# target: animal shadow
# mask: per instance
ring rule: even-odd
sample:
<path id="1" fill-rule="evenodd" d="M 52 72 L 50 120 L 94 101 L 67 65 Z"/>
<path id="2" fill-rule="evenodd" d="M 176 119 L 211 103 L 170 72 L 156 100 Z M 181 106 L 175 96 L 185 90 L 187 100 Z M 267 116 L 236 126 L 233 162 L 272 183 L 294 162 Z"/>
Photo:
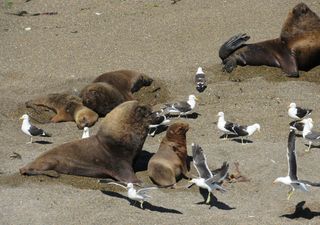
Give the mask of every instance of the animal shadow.
<path id="1" fill-rule="evenodd" d="M 243 139 L 243 143 L 245 144 L 249 143 L 253 143 L 253 141 L 245 139 Z M 237 138 L 231 140 L 234 141 L 238 143 L 242 143 L 241 139 Z"/>
<path id="2" fill-rule="evenodd" d="M 133 163 L 133 166 L 134 172 L 144 171 L 147 170 L 148 164 L 149 161 L 154 154 L 144 150 L 142 150 L 142 151 L 136 158 Z"/>
<path id="3" fill-rule="evenodd" d="M 190 113 L 185 115 L 181 115 L 180 118 L 192 119 L 196 119 L 200 116 L 202 115 L 196 112 L 192 112 L 194 113 Z M 170 116 L 169 114 L 169 118 L 176 118 L 180 116 L 176 114 L 176 115 L 171 114 Z"/>
<path id="4" fill-rule="evenodd" d="M 227 140 L 230 139 L 234 138 L 239 137 L 238 135 L 234 134 L 230 134 L 226 135 L 228 134 L 224 134 L 219 137 L 221 139 L 225 139 L 227 136 Z M 241 140 L 240 141 L 241 143 Z"/>
<path id="5" fill-rule="evenodd" d="M 228 205 L 222 202 L 218 201 L 218 199 L 211 193 L 210 192 L 211 198 L 209 203 L 210 207 L 209 209 L 211 209 L 213 207 L 215 207 L 219 209 L 226 210 L 230 210 L 235 209 L 235 207 L 231 207 Z M 204 189 L 200 188 L 199 187 L 199 191 L 202 196 L 205 199 L 203 200 L 205 201 L 196 203 L 196 204 L 203 205 L 201 204 L 206 204 L 206 202 L 208 191 Z"/>
<path id="6" fill-rule="evenodd" d="M 311 145 L 310 150 L 316 148 L 316 149 L 320 149 L 320 145 Z M 307 144 L 303 144 L 308 147 L 310 145 Z"/>
<path id="7" fill-rule="evenodd" d="M 131 205 L 139 209 L 144 210 L 156 211 L 162 213 L 170 213 L 179 214 L 183 214 L 183 213 L 177 210 L 173 209 L 171 209 L 159 206 L 152 205 L 151 203 L 145 201 L 143 204 L 143 208 L 140 208 L 140 203 L 138 202 L 136 202 L 123 195 L 116 192 L 108 191 L 101 191 L 102 193 L 110 196 L 127 200 L 130 204 Z"/>
<path id="8" fill-rule="evenodd" d="M 51 144 L 54 142 L 46 141 L 34 141 L 33 143 L 41 144 L 45 145 L 47 144 Z"/>
<path id="9" fill-rule="evenodd" d="M 286 214 L 279 216 L 281 217 L 285 217 L 289 219 L 297 219 L 302 218 L 310 220 L 316 217 L 320 216 L 320 212 L 311 211 L 308 207 L 304 208 L 302 207 L 304 206 L 306 202 L 304 201 L 300 201 L 296 206 L 295 211 L 291 214 Z"/>

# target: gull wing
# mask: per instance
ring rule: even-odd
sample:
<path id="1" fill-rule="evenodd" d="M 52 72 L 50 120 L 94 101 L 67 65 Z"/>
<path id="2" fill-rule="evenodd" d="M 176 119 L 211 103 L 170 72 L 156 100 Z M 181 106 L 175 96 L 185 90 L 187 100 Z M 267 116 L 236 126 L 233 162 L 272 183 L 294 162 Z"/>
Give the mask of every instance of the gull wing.
<path id="1" fill-rule="evenodd" d="M 31 125 L 29 129 L 28 130 L 32 136 L 39 136 L 39 135 L 43 136 L 47 136 L 49 134 L 46 134 L 43 130 L 32 125 Z"/>
<path id="2" fill-rule="evenodd" d="M 311 114 L 312 110 L 308 109 L 304 109 L 299 107 L 296 107 L 297 111 L 296 115 L 300 118 L 302 118 L 306 116 L 307 115 Z"/>
<path id="3" fill-rule="evenodd" d="M 246 132 L 247 126 L 241 126 L 236 124 L 233 128 L 233 130 L 235 133 L 236 134 L 239 136 L 247 136 L 248 134 L 247 130 Z"/>
<path id="4" fill-rule="evenodd" d="M 125 189 L 127 189 L 127 187 L 123 185 L 116 182 L 109 182 L 105 184 L 111 184 L 119 186 Z"/>
<path id="5" fill-rule="evenodd" d="M 224 128 L 232 133 L 236 134 L 236 133 L 234 129 L 236 127 L 240 125 L 227 121 L 226 120 L 226 124 L 225 124 Z"/>
<path id="6" fill-rule="evenodd" d="M 287 154 L 288 166 L 288 175 L 292 181 L 297 180 L 298 180 L 297 173 L 297 163 L 296 158 L 295 141 L 295 130 L 293 129 L 291 129 L 289 133 L 288 140 Z"/>
<path id="7" fill-rule="evenodd" d="M 187 112 L 191 110 L 192 110 L 191 107 L 188 102 L 184 101 L 179 101 L 181 102 L 174 103 L 172 106 L 173 108 L 179 110 L 181 112 Z"/>
<path id="8" fill-rule="evenodd" d="M 145 194 L 150 190 L 160 189 L 157 187 L 145 187 L 147 188 L 142 188 L 138 190 L 137 189 L 137 193 L 144 195 Z"/>
<path id="9" fill-rule="evenodd" d="M 312 186 L 316 187 L 320 187 L 320 183 L 313 182 L 305 180 L 299 180 L 299 182 Z"/>
<path id="10" fill-rule="evenodd" d="M 210 178 L 206 180 L 207 185 L 208 184 L 212 184 L 210 183 L 216 182 L 218 183 L 224 180 L 226 177 L 228 173 L 229 165 L 227 162 L 224 162 L 222 166 L 219 169 L 215 170 L 215 172 L 213 176 L 213 177 Z"/>
<path id="11" fill-rule="evenodd" d="M 198 145 L 193 143 L 192 148 L 193 162 L 196 169 L 199 175 L 199 177 L 206 179 L 210 178 L 213 176 L 211 172 L 208 167 L 206 157 L 204 153 L 202 148 Z"/>
<path id="12" fill-rule="evenodd" d="M 306 135 L 305 136 L 306 139 L 313 140 L 315 141 L 320 140 L 320 132 L 312 131 L 310 132 Z"/>

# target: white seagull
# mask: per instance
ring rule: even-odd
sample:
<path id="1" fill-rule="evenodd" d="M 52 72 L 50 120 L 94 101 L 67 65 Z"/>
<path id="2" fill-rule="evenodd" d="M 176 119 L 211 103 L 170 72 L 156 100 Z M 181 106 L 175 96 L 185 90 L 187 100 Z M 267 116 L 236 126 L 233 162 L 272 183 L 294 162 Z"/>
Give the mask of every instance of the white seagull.
<path id="1" fill-rule="evenodd" d="M 161 110 L 163 111 L 171 113 L 179 113 L 179 117 L 182 115 L 186 115 L 186 114 L 194 109 L 196 104 L 196 100 L 198 100 L 195 95 L 189 95 L 188 100 L 189 101 L 182 101 L 171 104 L 165 104 L 165 107 Z"/>
<path id="2" fill-rule="evenodd" d="M 226 161 L 224 162 L 221 168 L 216 170 L 213 174 L 208 167 L 206 157 L 202 149 L 199 145 L 192 143 L 192 144 L 193 163 L 199 175 L 199 177 L 197 178 L 193 178 L 190 182 L 197 185 L 198 187 L 209 190 L 208 191 L 208 196 L 206 201 L 207 205 L 210 201 L 211 192 L 216 189 L 223 191 L 225 191 L 225 189 L 220 186 L 220 183 L 226 178 L 229 166 Z"/>
<path id="3" fill-rule="evenodd" d="M 117 185 L 125 189 L 127 189 L 127 195 L 129 199 L 140 202 L 140 208 L 143 208 L 143 204 L 144 202 L 147 198 L 151 198 L 151 196 L 147 195 L 146 192 L 150 191 L 148 190 L 158 189 L 158 187 L 150 187 L 142 188 L 138 190 L 135 189 L 133 183 L 127 183 L 127 186 L 125 186 L 116 182 L 109 182 L 106 184 L 112 184 Z M 104 181 L 102 180 L 101 180 L 102 182 Z"/>
<path id="4" fill-rule="evenodd" d="M 202 67 L 198 67 L 195 77 L 195 82 L 197 91 L 201 93 L 202 92 L 207 88 L 207 83 L 206 79 L 205 74 L 202 69 Z"/>
<path id="5" fill-rule="evenodd" d="M 166 116 L 167 115 L 162 114 L 159 112 L 155 112 L 155 116 L 156 115 L 154 119 L 152 120 L 150 125 L 149 126 L 149 131 L 148 135 L 152 136 L 152 137 L 154 136 L 156 131 L 157 131 L 158 127 L 165 126 L 167 126 L 170 122 L 169 118 L 168 120 Z"/>
<path id="6" fill-rule="evenodd" d="M 21 119 L 19 120 L 23 120 L 22 124 L 21 129 L 23 132 L 31 137 L 30 142 L 27 142 L 27 144 L 32 143 L 32 137 L 35 136 L 50 137 L 52 136 L 48 133 L 47 133 L 41 129 L 38 128 L 30 124 L 29 120 L 29 116 L 26 114 L 25 114 L 19 118 Z"/>
<path id="7" fill-rule="evenodd" d="M 290 192 L 289 190 L 287 199 L 289 200 L 296 189 L 300 190 L 304 192 L 308 191 L 307 187 L 309 186 L 313 186 L 320 187 L 320 183 L 315 183 L 304 180 L 299 180 L 297 176 L 297 160 L 295 146 L 295 131 L 294 129 L 290 129 L 290 131 L 288 139 L 287 156 L 288 164 L 288 175 L 285 177 L 279 177 L 275 179 L 273 183 L 278 183 L 280 182 L 286 185 L 290 185 L 291 187 Z"/>
<path id="8" fill-rule="evenodd" d="M 306 109 L 299 107 L 296 106 L 296 103 L 291 103 L 289 106 L 288 113 L 289 117 L 293 118 L 294 119 L 303 119 L 305 117 L 310 115 L 312 111 L 312 109 Z"/>
<path id="9" fill-rule="evenodd" d="M 82 137 L 82 139 L 90 137 L 89 128 L 88 127 L 84 127 Z"/>
<path id="10" fill-rule="evenodd" d="M 237 134 L 240 138 L 241 136 L 241 141 L 243 145 L 243 137 L 248 137 L 252 135 L 255 131 L 260 131 L 260 125 L 257 123 L 254 124 L 249 126 L 234 125 L 233 129 L 236 135 Z"/>
<path id="11" fill-rule="evenodd" d="M 308 149 L 305 151 L 309 151 L 311 147 L 311 144 L 315 142 L 315 143 L 319 143 L 320 141 L 320 132 L 314 131 L 312 131 L 313 126 L 313 122 L 312 118 L 306 118 L 301 121 L 304 125 L 302 133 L 303 138 L 307 140 L 308 140 L 309 144 Z"/>
<path id="12" fill-rule="evenodd" d="M 217 126 L 219 130 L 223 131 L 226 135 L 227 136 L 223 139 L 227 139 L 229 133 L 230 134 L 236 134 L 234 130 L 235 125 L 236 126 L 240 126 L 239 125 L 231 122 L 225 121 L 224 114 L 223 112 L 220 112 L 216 115 L 219 117 L 218 120 Z"/>

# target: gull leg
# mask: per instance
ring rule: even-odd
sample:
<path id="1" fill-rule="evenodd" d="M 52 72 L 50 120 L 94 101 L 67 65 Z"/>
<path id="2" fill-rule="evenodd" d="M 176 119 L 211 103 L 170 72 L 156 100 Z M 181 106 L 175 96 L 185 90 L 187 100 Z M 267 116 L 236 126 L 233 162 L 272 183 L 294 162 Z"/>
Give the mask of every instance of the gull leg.
<path id="1" fill-rule="evenodd" d="M 143 208 L 143 205 L 144 201 L 140 201 L 140 208 L 144 209 Z"/>
<path id="2" fill-rule="evenodd" d="M 289 201 L 294 191 L 294 189 L 291 189 L 288 193 L 287 201 L 288 199 Z"/>
<path id="3" fill-rule="evenodd" d="M 309 152 L 311 147 L 312 142 L 310 140 L 309 143 L 308 149 L 307 149 L 304 151 Z"/>
<path id="4" fill-rule="evenodd" d="M 32 137 L 31 135 L 30 142 L 25 143 L 27 144 L 31 144 L 32 142 Z"/>
<path id="5" fill-rule="evenodd" d="M 243 142 L 243 138 L 241 138 L 242 146 L 244 143 Z"/>
<path id="6" fill-rule="evenodd" d="M 209 204 L 211 199 L 211 192 L 208 192 L 208 196 L 206 202 L 206 204 Z"/>

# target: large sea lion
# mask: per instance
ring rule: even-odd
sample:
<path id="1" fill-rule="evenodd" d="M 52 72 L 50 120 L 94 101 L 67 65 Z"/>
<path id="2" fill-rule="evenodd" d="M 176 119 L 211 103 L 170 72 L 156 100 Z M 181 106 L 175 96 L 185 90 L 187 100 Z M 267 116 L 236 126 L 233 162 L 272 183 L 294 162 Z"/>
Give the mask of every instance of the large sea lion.
<path id="1" fill-rule="evenodd" d="M 67 143 L 54 148 L 42 154 L 32 162 L 20 169 L 20 173 L 24 175 L 29 175 L 46 174 L 46 171 L 52 170 L 59 173 L 102 178 L 111 177 L 117 180 L 125 182 L 139 182 L 133 171 L 132 164 L 134 159 L 141 151 L 148 132 L 148 127 L 153 115 L 150 107 L 145 105 L 141 105 L 136 101 L 128 101 L 121 104 L 111 111 L 102 121 L 97 134 L 85 139 L 78 140 Z"/>
<path id="2" fill-rule="evenodd" d="M 114 71 L 105 73 L 97 77 L 93 82 L 104 82 L 109 84 L 117 88 L 118 90 L 122 92 L 133 93 L 138 91 L 144 86 L 150 86 L 153 81 L 153 79 L 152 79 L 146 75 L 145 74 L 130 70 L 117 70 L 119 71 Z"/>
<path id="3" fill-rule="evenodd" d="M 49 94 L 43 97 L 40 97 L 33 100 L 27 101 L 25 104 L 27 108 L 37 109 L 37 107 L 44 107 L 48 108 L 57 114 L 51 118 L 51 121 L 57 123 L 55 122 L 75 121 L 79 129 L 83 129 L 84 127 L 88 127 L 93 126 L 98 119 L 98 114 L 92 110 L 83 105 L 82 99 L 76 96 L 63 93 L 62 94 L 57 93 L 53 94 Z"/>
<path id="4" fill-rule="evenodd" d="M 98 82 L 96 83 L 92 83 L 88 85 L 83 88 L 80 94 L 80 96 L 82 99 L 84 105 L 93 110 L 101 116 L 104 116 L 108 113 L 114 108 L 120 104 L 126 101 L 133 100 L 132 96 L 127 94 L 120 91 L 115 87 L 107 83 L 102 82 Z"/>
<path id="5" fill-rule="evenodd" d="M 230 73 L 238 65 L 242 66 L 249 65 L 257 66 L 264 65 L 275 67 L 280 67 L 288 76 L 295 77 L 299 77 L 299 70 L 308 71 L 320 64 L 320 19 L 305 3 L 297 4 L 288 15 L 283 25 L 280 36 L 279 38 L 251 44 L 244 44 L 250 37 L 244 34 L 237 35 L 231 38 L 221 46 L 219 53 L 220 58 L 223 60 L 224 70 Z"/>
<path id="6" fill-rule="evenodd" d="M 187 155 L 186 138 L 186 134 L 190 126 L 186 123 L 178 122 L 169 126 L 167 130 L 166 135 L 162 140 L 159 147 L 158 151 L 153 155 L 148 164 L 148 174 L 151 180 L 157 185 L 166 187 L 173 186 L 181 176 L 189 177 L 188 172 Z"/>

